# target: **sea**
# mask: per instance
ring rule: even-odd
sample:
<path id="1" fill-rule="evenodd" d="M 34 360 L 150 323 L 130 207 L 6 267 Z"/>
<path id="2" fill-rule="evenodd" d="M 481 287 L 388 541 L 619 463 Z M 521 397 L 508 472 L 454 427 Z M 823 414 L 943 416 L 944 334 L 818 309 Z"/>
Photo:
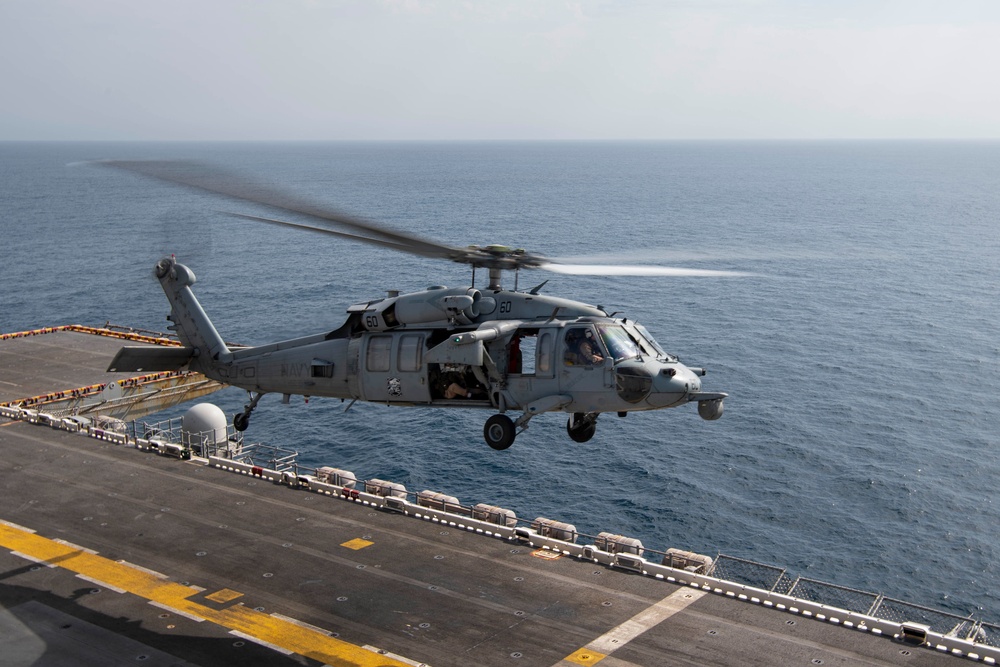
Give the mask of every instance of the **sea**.
<path id="1" fill-rule="evenodd" d="M 164 331 L 168 305 L 151 270 L 160 257 L 174 255 L 198 275 L 195 293 L 227 342 L 258 344 L 334 329 L 344 321 L 347 306 L 432 285 L 467 286 L 473 277 L 466 266 L 233 217 L 230 213 L 257 213 L 251 205 L 101 166 L 104 159 L 186 159 L 221 166 L 321 205 L 454 246 L 504 244 L 551 257 L 599 263 L 635 263 L 743 272 L 741 277 L 699 278 L 569 276 L 524 269 L 518 286 L 590 303 L 638 321 L 685 364 L 707 368 L 703 390 L 729 392 L 721 420 L 700 420 L 695 406 L 599 418 L 595 438 L 581 445 L 567 438 L 564 414 L 538 415 L 508 451 L 495 452 L 482 441 L 487 410 L 399 408 L 329 399 L 265 396 L 252 418 L 247 439 L 296 450 L 303 466 L 329 465 L 404 484 L 410 491 L 431 490 L 512 509 L 522 518 L 545 517 L 574 524 L 581 533 L 612 532 L 639 539 L 652 549 L 676 548 L 773 565 L 789 574 L 1000 623 L 1000 142 L 964 141 L 77 143 L 0 143 L 0 333 L 67 324 L 115 324 Z M 231 388 L 209 397 L 230 414 L 242 408 L 246 393 Z"/>

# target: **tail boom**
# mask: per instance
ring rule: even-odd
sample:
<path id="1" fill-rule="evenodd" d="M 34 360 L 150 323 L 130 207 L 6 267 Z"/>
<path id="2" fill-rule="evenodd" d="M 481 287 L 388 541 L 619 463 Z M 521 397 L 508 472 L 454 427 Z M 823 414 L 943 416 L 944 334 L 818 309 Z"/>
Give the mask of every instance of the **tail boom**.
<path id="1" fill-rule="evenodd" d="M 197 280 L 191 269 L 171 257 L 161 259 L 156 265 L 154 271 L 171 305 L 171 312 L 167 317 L 173 324 L 170 328 L 175 331 L 185 347 L 193 348 L 195 360 L 205 367 L 214 362 L 226 363 L 232 360 L 232 354 L 210 320 L 190 288 Z"/>

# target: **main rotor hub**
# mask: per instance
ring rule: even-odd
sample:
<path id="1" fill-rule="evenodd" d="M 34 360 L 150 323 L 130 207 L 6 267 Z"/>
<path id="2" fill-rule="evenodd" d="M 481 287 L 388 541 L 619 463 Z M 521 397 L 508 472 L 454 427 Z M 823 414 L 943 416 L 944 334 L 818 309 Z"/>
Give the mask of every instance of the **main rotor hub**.
<path id="1" fill-rule="evenodd" d="M 468 246 L 469 254 L 462 258 L 455 260 L 469 263 L 476 267 L 488 268 L 489 274 L 489 282 L 487 289 L 497 291 L 502 289 L 501 279 L 503 270 L 512 270 L 516 271 L 523 266 L 535 266 L 541 264 L 540 260 L 529 255 L 524 249 L 495 244 L 484 246 Z"/>

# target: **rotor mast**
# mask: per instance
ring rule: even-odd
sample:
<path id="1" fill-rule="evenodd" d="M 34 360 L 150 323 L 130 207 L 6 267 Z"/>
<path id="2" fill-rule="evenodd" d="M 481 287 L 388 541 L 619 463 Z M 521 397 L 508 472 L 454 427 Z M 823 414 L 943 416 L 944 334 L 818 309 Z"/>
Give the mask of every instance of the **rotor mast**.
<path id="1" fill-rule="evenodd" d="M 539 259 L 529 255 L 522 249 L 516 249 L 506 246 L 495 244 L 481 247 L 469 246 L 470 255 L 467 260 L 475 266 L 482 266 L 488 269 L 489 281 L 487 290 L 502 291 L 502 271 L 507 270 L 512 270 L 516 272 L 523 266 L 534 266 L 540 264 Z M 515 292 L 517 287 L 515 277 Z"/>
<path id="2" fill-rule="evenodd" d="M 489 269 L 489 283 L 487 287 L 488 290 L 499 291 L 502 289 L 501 283 L 502 269 L 496 266 L 491 266 Z"/>

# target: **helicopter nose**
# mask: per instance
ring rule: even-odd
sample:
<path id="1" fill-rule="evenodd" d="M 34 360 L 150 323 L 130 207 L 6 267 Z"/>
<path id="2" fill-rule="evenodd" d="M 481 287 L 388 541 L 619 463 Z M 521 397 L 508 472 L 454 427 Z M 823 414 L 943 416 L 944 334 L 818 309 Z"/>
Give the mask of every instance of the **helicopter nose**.
<path id="1" fill-rule="evenodd" d="M 663 366 L 654 380 L 653 390 L 647 399 L 650 404 L 658 408 L 672 406 L 686 401 L 690 393 L 700 391 L 701 382 L 695 373 L 686 367 L 679 364 L 668 364 Z"/>

